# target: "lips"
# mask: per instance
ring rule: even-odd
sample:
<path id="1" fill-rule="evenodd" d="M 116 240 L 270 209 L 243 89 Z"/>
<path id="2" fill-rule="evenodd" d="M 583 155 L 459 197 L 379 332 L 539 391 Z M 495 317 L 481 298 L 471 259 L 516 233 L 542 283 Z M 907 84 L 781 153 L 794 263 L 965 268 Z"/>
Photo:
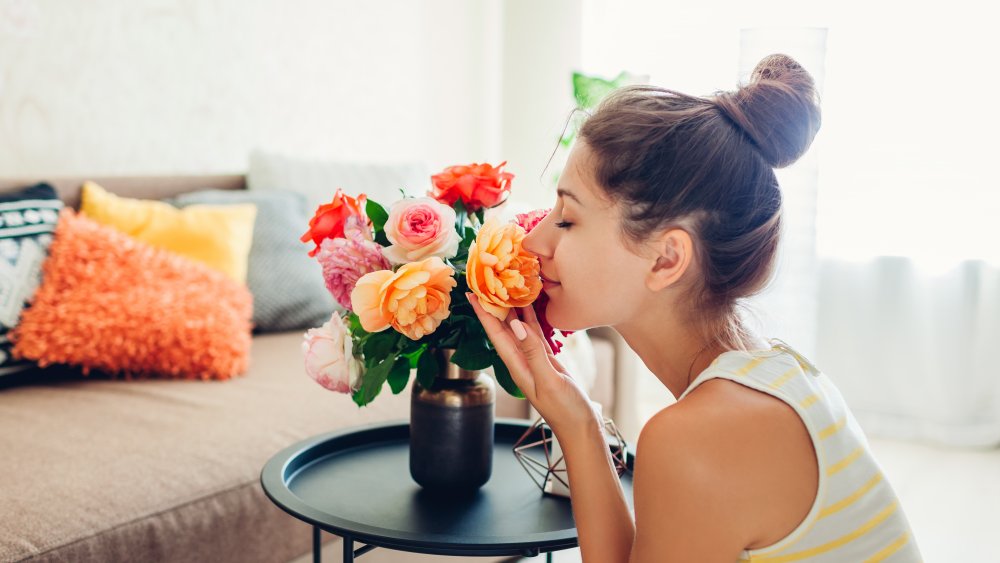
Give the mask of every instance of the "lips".
<path id="1" fill-rule="evenodd" d="M 560 283 L 553 280 L 552 280 L 540 272 L 539 271 L 539 275 L 543 282 L 543 284 L 557 285 Z"/>

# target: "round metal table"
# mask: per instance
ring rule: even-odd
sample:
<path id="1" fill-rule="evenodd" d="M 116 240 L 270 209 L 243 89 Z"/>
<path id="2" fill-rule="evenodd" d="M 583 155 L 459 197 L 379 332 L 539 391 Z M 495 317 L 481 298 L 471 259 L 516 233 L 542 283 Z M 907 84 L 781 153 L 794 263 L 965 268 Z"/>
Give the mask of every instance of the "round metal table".
<path id="1" fill-rule="evenodd" d="M 530 422 L 516 419 L 496 419 L 493 470 L 489 483 L 471 494 L 457 495 L 433 493 L 418 486 L 409 475 L 409 425 L 405 422 L 391 422 L 323 434 L 292 445 L 272 457 L 262 469 L 261 482 L 266 495 L 285 512 L 313 525 L 313 560 L 320 562 L 320 533 L 322 529 L 343 538 L 344 561 L 349 561 L 377 547 L 429 554 L 473 556 L 534 555 L 545 552 L 550 562 L 552 552 L 578 546 L 570 499 L 543 494 L 514 456 L 512 447 L 530 426 Z M 631 475 L 627 472 L 621 477 L 627 499 L 631 500 Z M 366 544 L 355 551 L 354 542 Z M 627 459 L 630 469 L 633 461 L 631 454 Z"/>

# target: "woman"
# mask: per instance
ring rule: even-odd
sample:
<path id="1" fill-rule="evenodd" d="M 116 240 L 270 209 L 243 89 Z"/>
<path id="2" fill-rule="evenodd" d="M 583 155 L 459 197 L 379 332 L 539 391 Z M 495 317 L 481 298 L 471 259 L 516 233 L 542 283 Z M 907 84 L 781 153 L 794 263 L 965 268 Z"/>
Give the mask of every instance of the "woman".
<path id="1" fill-rule="evenodd" d="M 679 401 L 650 418 L 640 433 L 635 455 L 633 520 L 602 435 L 602 422 L 584 393 L 547 347 L 531 307 L 513 311 L 504 324 L 483 310 L 470 293 L 474 308 L 521 391 L 552 427 L 565 455 L 580 546 L 585 562 L 880 561 L 920 561 L 919 552 L 899 502 L 868 447 L 865 437 L 831 381 L 800 355 L 778 340 L 766 341 L 741 325 L 737 309 L 741 299 L 762 290 L 772 273 L 779 236 L 782 198 L 773 169 L 793 164 L 807 149 L 820 126 L 820 112 L 812 77 L 790 57 L 774 54 L 759 62 L 748 85 L 708 97 L 694 97 L 650 86 L 627 87 L 612 93 L 583 125 L 559 182 L 556 207 L 524 240 L 525 248 L 539 256 L 550 324 L 564 331 L 611 325 Z"/>

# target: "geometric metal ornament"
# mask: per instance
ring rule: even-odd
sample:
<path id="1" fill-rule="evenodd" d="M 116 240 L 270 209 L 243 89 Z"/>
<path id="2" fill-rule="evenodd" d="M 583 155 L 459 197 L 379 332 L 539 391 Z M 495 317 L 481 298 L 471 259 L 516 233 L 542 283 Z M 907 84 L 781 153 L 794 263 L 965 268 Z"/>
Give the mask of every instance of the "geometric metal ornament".
<path id="1" fill-rule="evenodd" d="M 518 461 L 544 494 L 569 497 L 569 481 L 564 457 L 553 432 L 543 418 L 539 417 L 524 433 L 514 445 L 513 452 Z M 626 462 L 627 454 L 627 445 L 625 439 L 610 418 L 604 418 L 604 437 L 609 448 L 616 471 L 619 477 L 628 470 Z"/>

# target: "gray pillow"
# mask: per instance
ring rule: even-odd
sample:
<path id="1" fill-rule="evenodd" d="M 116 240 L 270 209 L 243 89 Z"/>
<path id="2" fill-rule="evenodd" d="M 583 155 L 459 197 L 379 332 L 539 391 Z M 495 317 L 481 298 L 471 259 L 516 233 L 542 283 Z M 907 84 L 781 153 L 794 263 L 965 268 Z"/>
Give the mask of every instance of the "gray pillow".
<path id="1" fill-rule="evenodd" d="M 258 207 L 248 265 L 247 284 L 254 298 L 253 320 L 256 332 L 270 332 L 309 328 L 319 326 L 329 319 L 333 312 L 340 309 L 325 287 L 322 277 L 322 269 L 315 259 L 308 257 L 309 246 L 298 240 L 308 228 L 305 199 L 302 195 L 282 190 L 253 191 L 241 190 L 204 190 L 181 195 L 165 201 L 179 207 L 195 204 L 226 204 L 253 203 Z"/>

